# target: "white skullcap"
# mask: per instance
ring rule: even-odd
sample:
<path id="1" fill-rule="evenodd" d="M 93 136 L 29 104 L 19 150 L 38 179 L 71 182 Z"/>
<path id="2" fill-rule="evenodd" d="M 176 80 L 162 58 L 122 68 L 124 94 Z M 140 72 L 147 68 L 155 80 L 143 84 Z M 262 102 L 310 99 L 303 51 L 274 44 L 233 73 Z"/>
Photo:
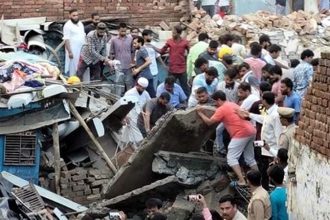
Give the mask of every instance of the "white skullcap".
<path id="1" fill-rule="evenodd" d="M 146 78 L 142 77 L 140 77 L 137 82 L 138 84 L 139 85 L 144 88 L 147 88 L 149 84 L 148 80 Z"/>

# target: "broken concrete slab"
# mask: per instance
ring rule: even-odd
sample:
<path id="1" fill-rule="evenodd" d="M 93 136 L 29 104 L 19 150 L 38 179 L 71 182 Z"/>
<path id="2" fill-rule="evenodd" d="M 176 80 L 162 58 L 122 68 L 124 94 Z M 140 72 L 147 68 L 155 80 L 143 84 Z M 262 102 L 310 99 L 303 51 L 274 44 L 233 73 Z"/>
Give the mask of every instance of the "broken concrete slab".
<path id="1" fill-rule="evenodd" d="M 152 197 L 161 198 L 168 198 L 172 197 L 173 201 L 179 192 L 181 188 L 180 186 L 180 182 L 176 176 L 170 176 L 163 179 L 157 181 L 150 184 L 126 193 L 122 195 L 116 197 L 102 202 L 99 205 L 118 209 L 125 208 L 125 211 L 131 211 L 127 210 L 129 206 L 133 209 L 137 209 L 144 210 L 144 204 L 146 200 Z"/>
<path id="2" fill-rule="evenodd" d="M 103 189 L 104 198 L 111 198 L 125 193 L 149 184 L 157 180 L 156 176 L 152 172 L 152 162 L 154 158 L 154 154 L 160 150 L 184 153 L 194 151 L 199 151 L 201 146 L 208 140 L 214 131 L 214 127 L 207 126 L 200 118 L 197 114 L 195 109 L 191 109 L 186 111 L 181 110 L 171 114 L 167 114 L 158 121 L 158 125 L 153 128 L 150 135 L 146 138 L 142 142 L 135 153 L 131 157 L 126 165 L 122 166 L 114 177 L 112 178 L 107 187 Z M 210 108 L 204 112 L 210 116 L 214 113 L 214 108 Z"/>
<path id="3" fill-rule="evenodd" d="M 195 207 L 195 203 L 191 202 L 186 199 L 186 195 L 178 195 L 175 201 L 170 209 L 169 213 L 166 214 L 168 220 L 184 220 L 188 219 L 192 212 L 194 211 Z"/>
<path id="4" fill-rule="evenodd" d="M 176 175 L 182 183 L 189 185 L 195 185 L 199 183 L 215 176 L 220 170 L 217 160 L 213 157 L 203 153 L 197 154 L 176 153 L 172 152 L 164 151 L 160 151 L 155 154 L 155 158 L 152 164 L 152 171 L 156 173 L 163 174 Z"/>

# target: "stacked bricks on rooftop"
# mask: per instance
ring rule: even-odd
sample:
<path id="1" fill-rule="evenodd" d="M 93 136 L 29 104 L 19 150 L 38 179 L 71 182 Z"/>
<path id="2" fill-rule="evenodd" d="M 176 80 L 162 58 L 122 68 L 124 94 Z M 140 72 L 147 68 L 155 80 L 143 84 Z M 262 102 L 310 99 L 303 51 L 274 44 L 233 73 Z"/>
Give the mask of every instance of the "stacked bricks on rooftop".
<path id="1" fill-rule="evenodd" d="M 110 171 L 102 170 L 102 171 L 92 168 L 88 170 L 81 168 L 76 168 L 69 171 L 62 171 L 61 174 L 60 185 L 61 191 L 61 195 L 79 203 L 86 204 L 90 203 L 97 200 L 101 199 L 101 193 L 103 185 L 106 185 L 111 177 Z"/>
<path id="2" fill-rule="evenodd" d="M 114 18 L 127 18 L 130 25 L 141 27 L 148 25 L 158 25 L 161 21 L 170 22 L 177 22 L 184 15 L 188 12 L 189 5 L 187 0 L 177 1 L 179 0 L 10 0 L 8 1 L 2 1 L 0 9 L 0 14 L 4 15 L 6 19 L 46 16 L 49 21 L 62 20 L 68 19 L 68 11 L 73 8 L 77 8 L 81 14 L 81 18 L 90 18 L 91 13 L 97 12 L 102 16 L 110 16 Z"/>
<path id="3" fill-rule="evenodd" d="M 308 90 L 307 94 L 302 104 L 302 110 L 301 117 L 299 123 L 299 128 L 297 129 L 295 137 L 297 141 L 308 146 L 314 150 L 330 158 L 330 108 L 329 110 L 330 104 L 330 53 L 321 53 L 320 66 L 316 74 L 314 75 L 312 85 Z"/>

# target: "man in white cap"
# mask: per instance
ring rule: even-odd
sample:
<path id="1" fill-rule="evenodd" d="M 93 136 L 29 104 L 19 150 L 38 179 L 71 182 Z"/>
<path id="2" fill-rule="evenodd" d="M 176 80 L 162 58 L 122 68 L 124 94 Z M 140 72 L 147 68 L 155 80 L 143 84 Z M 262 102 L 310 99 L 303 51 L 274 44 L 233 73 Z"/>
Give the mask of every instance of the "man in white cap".
<path id="1" fill-rule="evenodd" d="M 132 96 L 136 98 L 137 102 L 135 103 L 135 107 L 131 110 L 127 116 L 125 121 L 128 126 L 136 132 L 136 137 L 137 137 L 135 142 L 140 142 L 143 138 L 141 133 L 137 126 L 137 122 L 139 114 L 140 114 L 145 103 L 151 99 L 149 94 L 145 89 L 148 87 L 149 83 L 147 79 L 143 77 L 140 77 L 137 82 L 136 85 L 125 93 L 124 96 Z"/>

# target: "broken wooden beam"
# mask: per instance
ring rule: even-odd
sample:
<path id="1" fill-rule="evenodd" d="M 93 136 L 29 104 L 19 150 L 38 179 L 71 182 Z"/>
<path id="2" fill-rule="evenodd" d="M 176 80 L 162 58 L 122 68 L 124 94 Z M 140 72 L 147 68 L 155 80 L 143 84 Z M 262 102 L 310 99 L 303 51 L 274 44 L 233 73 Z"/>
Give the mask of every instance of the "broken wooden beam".
<path id="1" fill-rule="evenodd" d="M 101 145 L 92 132 L 86 123 L 77 110 L 74 105 L 70 102 L 69 103 L 69 104 L 71 111 L 74 116 L 80 123 L 85 130 L 88 135 L 99 151 L 106 162 L 114 173 L 114 175 L 117 171 L 116 167 L 114 165 L 111 160 L 106 153 Z"/>
<path id="2" fill-rule="evenodd" d="M 54 123 L 56 124 L 53 124 L 52 136 L 53 140 L 54 156 L 55 177 L 55 183 L 56 193 L 59 194 L 60 194 L 60 173 L 61 169 L 60 160 L 60 151 L 59 138 L 58 123 Z"/>

